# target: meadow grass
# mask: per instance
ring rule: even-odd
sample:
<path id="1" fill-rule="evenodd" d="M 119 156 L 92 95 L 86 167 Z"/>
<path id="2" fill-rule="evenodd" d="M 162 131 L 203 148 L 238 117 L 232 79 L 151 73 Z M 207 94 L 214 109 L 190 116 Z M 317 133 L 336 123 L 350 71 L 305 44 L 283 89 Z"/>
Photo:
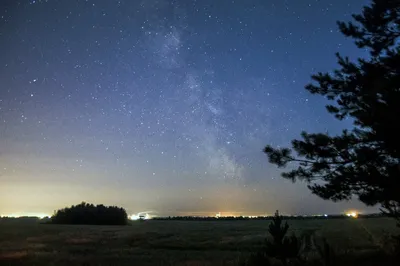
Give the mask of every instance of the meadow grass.
<path id="1" fill-rule="evenodd" d="M 88 226 L 66 225 L 30 224 L 24 225 L 0 224 L 0 265 L 237 265 L 239 259 L 260 247 L 267 236 L 267 228 L 270 221 L 252 220 L 244 221 L 150 221 L 134 222 L 129 226 Z M 299 236 L 306 234 L 312 234 L 316 242 L 323 238 L 327 239 L 334 249 L 349 251 L 365 251 L 382 249 L 385 239 L 396 232 L 395 222 L 387 218 L 370 218 L 364 219 L 288 220 L 291 232 Z"/>

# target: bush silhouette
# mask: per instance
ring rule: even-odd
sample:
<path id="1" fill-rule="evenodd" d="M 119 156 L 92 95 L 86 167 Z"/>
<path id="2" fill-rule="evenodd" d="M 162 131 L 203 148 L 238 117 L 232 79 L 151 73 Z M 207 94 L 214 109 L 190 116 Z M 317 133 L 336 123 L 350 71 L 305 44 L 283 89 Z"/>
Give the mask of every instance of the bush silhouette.
<path id="1" fill-rule="evenodd" d="M 267 240 L 266 245 L 266 250 L 265 248 L 266 253 L 269 257 L 273 257 L 280 260 L 285 264 L 287 260 L 298 257 L 300 249 L 300 242 L 297 237 L 293 235 L 289 237 L 286 236 L 289 226 L 286 221 L 283 225 L 282 217 L 280 216 L 278 211 L 276 211 L 275 215 L 271 222 L 269 226 L 269 232 L 273 240 Z"/>
<path id="2" fill-rule="evenodd" d="M 268 231 L 271 237 L 265 241 L 265 246 L 260 250 L 250 255 L 249 259 L 242 265 L 249 265 L 247 266 L 258 265 L 271 265 L 270 258 L 278 259 L 284 265 L 288 264 L 289 260 L 294 259 L 298 259 L 300 250 L 300 241 L 295 235 L 289 236 L 291 237 L 286 236 L 289 226 L 286 221 L 283 225 L 283 220 L 278 211 L 276 211 L 274 216 L 269 226 Z"/>
<path id="3" fill-rule="evenodd" d="M 54 214 L 51 219 L 51 223 L 56 224 L 74 224 L 97 225 L 126 225 L 128 221 L 128 217 L 126 211 L 122 208 L 115 206 L 110 206 L 108 207 L 101 204 L 96 206 L 88 203 L 83 202 L 77 205 L 58 210 Z"/>

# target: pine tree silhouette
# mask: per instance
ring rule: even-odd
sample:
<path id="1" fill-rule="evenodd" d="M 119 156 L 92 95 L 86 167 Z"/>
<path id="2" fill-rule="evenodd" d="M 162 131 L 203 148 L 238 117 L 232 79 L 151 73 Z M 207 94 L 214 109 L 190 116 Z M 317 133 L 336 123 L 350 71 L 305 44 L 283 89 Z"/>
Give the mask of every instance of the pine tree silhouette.
<path id="1" fill-rule="evenodd" d="M 289 237 L 286 236 L 289 226 L 287 222 L 283 223 L 282 216 L 279 215 L 279 211 L 277 210 L 274 217 L 269 225 L 268 231 L 272 238 L 272 241 L 267 239 L 265 251 L 266 255 L 280 260 L 283 264 L 287 264 L 287 260 L 298 257 L 300 249 L 300 243 L 298 239 L 294 234 Z"/>
<path id="2" fill-rule="evenodd" d="M 336 119 L 353 121 L 354 126 L 333 137 L 327 133 L 311 133 L 303 132 L 300 140 L 296 139 L 292 141 L 292 149 L 267 147 L 263 150 L 268 156 L 270 162 L 280 167 L 286 167 L 289 162 L 295 164 L 291 171 L 285 172 L 282 176 L 293 181 L 302 180 L 307 182 L 311 191 L 322 198 L 337 201 L 350 199 L 354 196 L 358 196 L 359 200 L 368 205 L 380 205 L 388 215 L 397 219 L 400 226 L 400 125 L 399 121 L 400 107 L 400 0 L 373 0 L 370 6 L 364 7 L 361 14 L 353 15 L 354 22 L 338 22 L 339 29 L 347 37 L 351 37 L 359 48 L 370 53 L 369 58 L 360 58 L 353 62 L 347 57 L 337 54 L 339 68 L 328 73 L 318 73 L 312 76 L 313 82 L 305 87 L 311 94 L 317 94 L 333 103 L 326 106 L 328 112 L 332 114 Z"/>

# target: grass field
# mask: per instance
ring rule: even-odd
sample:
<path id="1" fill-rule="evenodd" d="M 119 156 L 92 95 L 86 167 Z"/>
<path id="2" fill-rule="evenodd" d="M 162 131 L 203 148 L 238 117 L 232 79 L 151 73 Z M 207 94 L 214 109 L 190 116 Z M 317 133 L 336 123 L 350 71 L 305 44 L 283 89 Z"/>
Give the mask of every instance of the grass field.
<path id="1" fill-rule="evenodd" d="M 268 221 L 253 220 L 247 221 L 149 221 L 142 222 L 133 222 L 131 226 L 85 226 L 30 224 L 24 225 L 0 224 L 0 265 L 237 265 L 240 258 L 245 256 L 260 245 L 267 235 Z M 290 230 L 299 236 L 306 235 L 311 236 L 317 241 L 323 237 L 327 239 L 333 248 L 351 251 L 367 251 L 381 248 L 383 242 L 390 233 L 396 232 L 396 227 L 394 221 L 386 218 L 372 218 L 368 219 L 297 220 L 289 220 Z"/>

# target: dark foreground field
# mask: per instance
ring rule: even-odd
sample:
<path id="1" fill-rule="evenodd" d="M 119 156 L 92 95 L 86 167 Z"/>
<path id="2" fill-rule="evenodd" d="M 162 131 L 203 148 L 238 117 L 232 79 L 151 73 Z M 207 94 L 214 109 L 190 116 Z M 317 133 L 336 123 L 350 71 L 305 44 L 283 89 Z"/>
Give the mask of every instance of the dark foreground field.
<path id="1" fill-rule="evenodd" d="M 256 221 L 155 221 L 135 222 L 130 226 L 83 226 L 30 224 L 26 225 L 0 224 L 0 265 L 237 265 L 240 259 L 246 256 L 259 245 L 267 235 L 267 228 L 270 221 Z M 369 219 L 298 220 L 289 221 L 292 231 L 297 235 L 317 243 L 324 237 L 328 240 L 332 247 L 343 252 L 366 252 L 380 249 L 390 233 L 396 232 L 396 227 L 392 220 L 384 218 L 371 218 Z"/>

